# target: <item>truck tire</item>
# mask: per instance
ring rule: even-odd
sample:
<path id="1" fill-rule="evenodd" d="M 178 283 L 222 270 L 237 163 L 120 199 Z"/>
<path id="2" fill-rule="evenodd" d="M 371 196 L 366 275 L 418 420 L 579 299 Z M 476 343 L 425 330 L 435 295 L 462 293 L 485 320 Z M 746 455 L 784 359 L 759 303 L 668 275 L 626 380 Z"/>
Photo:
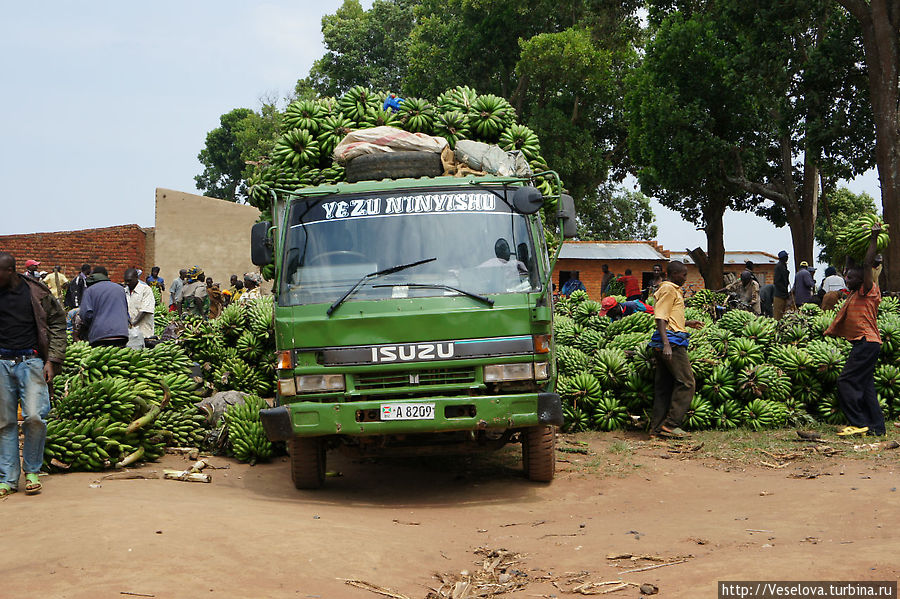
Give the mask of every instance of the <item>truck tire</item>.
<path id="1" fill-rule="evenodd" d="M 345 168 L 345 177 L 348 182 L 356 182 L 366 180 L 430 177 L 439 176 L 444 172 L 440 154 L 431 152 L 411 151 L 400 151 L 387 153 L 365 154 L 352 159 L 347 164 Z"/>
<path id="2" fill-rule="evenodd" d="M 324 481 L 326 460 L 324 443 L 319 439 L 315 438 L 295 437 L 290 442 L 291 473 L 293 482 L 297 489 L 317 489 L 321 487 Z"/>
<path id="3" fill-rule="evenodd" d="M 527 478 L 536 482 L 552 482 L 555 472 L 556 430 L 554 426 L 546 425 L 528 428 L 522 432 L 523 465 Z"/>

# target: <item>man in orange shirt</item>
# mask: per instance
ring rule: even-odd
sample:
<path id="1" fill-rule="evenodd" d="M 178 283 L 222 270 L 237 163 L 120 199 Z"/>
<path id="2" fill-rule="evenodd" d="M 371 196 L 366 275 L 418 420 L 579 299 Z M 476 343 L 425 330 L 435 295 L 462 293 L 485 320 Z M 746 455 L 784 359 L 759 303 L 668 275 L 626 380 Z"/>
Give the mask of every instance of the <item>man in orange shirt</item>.
<path id="1" fill-rule="evenodd" d="M 841 436 L 864 434 L 880 436 L 885 434 L 884 416 L 878 402 L 874 382 L 874 372 L 881 348 L 881 339 L 877 323 L 878 308 L 881 300 L 881 293 L 873 275 L 877 238 L 882 226 L 874 225 L 864 264 L 852 266 L 847 272 L 845 282 L 851 293 L 832 323 L 825 331 L 826 335 L 847 338 L 853 346 L 837 383 L 840 406 L 851 425 L 837 433 Z"/>

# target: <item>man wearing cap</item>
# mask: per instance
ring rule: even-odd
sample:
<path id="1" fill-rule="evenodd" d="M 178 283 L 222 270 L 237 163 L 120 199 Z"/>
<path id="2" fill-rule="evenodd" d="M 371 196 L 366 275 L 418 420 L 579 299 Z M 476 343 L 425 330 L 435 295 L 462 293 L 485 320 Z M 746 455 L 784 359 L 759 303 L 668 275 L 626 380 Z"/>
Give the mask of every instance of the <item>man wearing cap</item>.
<path id="1" fill-rule="evenodd" d="M 23 274 L 35 280 L 42 280 L 38 273 L 37 268 L 40 264 L 40 261 L 30 260 L 25 261 L 25 270 Z"/>
<path id="2" fill-rule="evenodd" d="M 780 320 L 784 313 L 789 297 L 789 276 L 787 266 L 789 254 L 783 250 L 778 253 L 779 262 L 776 265 L 774 271 L 774 278 L 773 282 L 774 286 L 773 309 L 774 318 Z"/>
<path id="3" fill-rule="evenodd" d="M 601 301 L 601 309 L 598 315 L 609 317 L 613 322 L 637 312 L 645 312 L 653 314 L 653 308 L 640 300 L 628 301 L 621 303 L 617 302 L 614 297 L 608 296 Z"/>
<path id="4" fill-rule="evenodd" d="M 28 494 L 39 493 L 42 486 L 38 475 L 43 464 L 46 435 L 46 418 L 51 408 L 48 385 L 60 370 L 65 359 L 66 341 L 66 319 L 64 310 L 43 284 L 23 275 L 17 274 L 14 256 L 6 252 L 0 252 L 0 498 L 17 491 L 21 471 L 18 436 L 17 407 L 22 406 L 24 440 L 22 454 L 26 482 L 24 490 Z"/>
<path id="5" fill-rule="evenodd" d="M 795 302 L 798 307 L 810 302 L 815 287 L 815 283 L 811 271 L 810 273 L 808 262 L 802 260 L 799 267 L 795 275 L 794 290 L 794 298 Z"/>

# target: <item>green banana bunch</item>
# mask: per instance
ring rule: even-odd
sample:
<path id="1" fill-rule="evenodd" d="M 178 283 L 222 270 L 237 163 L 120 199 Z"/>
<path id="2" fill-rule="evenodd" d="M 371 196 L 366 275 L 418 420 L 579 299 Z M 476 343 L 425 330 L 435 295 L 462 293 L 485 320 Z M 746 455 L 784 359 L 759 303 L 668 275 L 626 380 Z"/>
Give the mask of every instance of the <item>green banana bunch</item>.
<path id="1" fill-rule="evenodd" d="M 187 407 L 180 409 L 170 409 L 162 411 L 156 421 L 156 425 L 166 440 L 166 445 L 174 447 L 202 447 L 208 433 L 207 418 L 202 414 L 198 413 L 195 407 Z"/>
<path id="2" fill-rule="evenodd" d="M 629 419 L 627 411 L 624 406 L 621 405 L 618 400 L 611 396 L 606 396 L 598 401 L 594 409 L 591 424 L 596 428 L 602 431 L 610 431 L 624 428 Z"/>
<path id="3" fill-rule="evenodd" d="M 236 404 L 229 407 L 225 413 L 225 420 L 228 439 L 234 456 L 241 461 L 253 464 L 261 460 L 268 460 L 276 454 L 275 446 L 269 441 L 264 431 L 259 414 L 260 410 L 269 407 L 265 401 L 254 395 L 245 395 L 243 404 Z"/>
<path id="4" fill-rule="evenodd" d="M 352 88 L 339 100 L 338 105 L 341 112 L 345 117 L 358 124 L 364 121 L 370 108 L 377 109 L 381 109 L 383 100 L 376 97 L 375 93 L 361 86 L 357 85 Z"/>
<path id="5" fill-rule="evenodd" d="M 420 132 L 430 134 L 433 128 L 433 124 L 435 113 L 434 108 L 426 99 L 414 98 L 405 98 L 402 103 L 398 115 L 406 130 L 412 132 Z"/>
<path id="6" fill-rule="evenodd" d="M 736 400 L 726 400 L 713 409 L 713 413 L 711 423 L 716 429 L 727 430 L 736 428 L 742 424 L 742 407 Z"/>
<path id="7" fill-rule="evenodd" d="M 508 121 L 508 103 L 502 98 L 489 94 L 479 96 L 472 105 L 472 109 L 468 116 L 468 125 L 475 139 L 487 142 L 496 142 Z"/>
<path id="8" fill-rule="evenodd" d="M 561 390 L 561 397 L 566 404 L 574 407 L 585 408 L 595 405 L 602 395 L 602 391 L 599 383 L 595 377 L 589 373 L 583 372 L 576 374 L 567 380 L 565 388 Z"/>
<path id="9" fill-rule="evenodd" d="M 755 319 L 752 313 L 742 310 L 730 310 L 723 315 L 717 323 L 719 327 L 728 331 L 737 336 L 742 334 L 744 328 L 747 324 Z"/>
<path id="10" fill-rule="evenodd" d="M 886 249 L 890 241 L 888 231 L 889 225 L 885 224 L 880 216 L 873 214 L 863 214 L 836 233 L 836 246 L 842 249 L 847 256 L 859 262 L 863 260 L 868 249 L 872 233 L 872 226 L 881 225 L 882 230 L 878 235 L 876 243 L 876 250 L 881 253 Z"/>
<path id="11" fill-rule="evenodd" d="M 557 363 L 560 372 L 572 376 L 588 371 L 589 364 L 591 357 L 580 350 L 574 347 L 563 345 L 557 346 Z"/>
<path id="12" fill-rule="evenodd" d="M 702 430 L 710 427 L 713 421 L 715 413 L 714 408 L 711 402 L 699 395 L 694 395 L 684 418 L 684 423 L 689 430 Z"/>
<path id="13" fill-rule="evenodd" d="M 302 130 L 306 130 L 315 135 L 318 131 L 320 124 L 320 118 L 323 112 L 323 108 L 313 100 L 299 100 L 293 102 L 286 108 L 282 122 L 286 130 L 298 129 Z"/>
<path id="14" fill-rule="evenodd" d="M 402 123 L 397 113 L 390 109 L 384 110 L 380 107 L 369 107 L 366 111 L 363 119 L 359 124 L 361 128 L 372 128 L 382 126 L 390 126 L 400 128 L 402 127 Z"/>
<path id="15" fill-rule="evenodd" d="M 581 330 L 580 324 L 578 334 L 576 334 L 576 322 L 570 317 L 563 314 L 555 314 L 553 321 L 553 330 L 554 336 L 561 345 L 573 345 Z"/>
<path id="16" fill-rule="evenodd" d="M 575 433 L 589 430 L 591 426 L 591 418 L 588 412 L 579 408 L 571 407 L 563 407 L 564 423 L 562 428 L 563 432 L 570 432 Z"/>
<path id="17" fill-rule="evenodd" d="M 727 365 L 719 365 L 713 368 L 713 369 L 700 389 L 699 393 L 713 405 L 719 405 L 736 397 L 737 389 L 737 381 L 734 373 Z"/>
<path id="18" fill-rule="evenodd" d="M 457 86 L 442 93 L 438 96 L 436 104 L 440 112 L 444 113 L 455 111 L 465 115 L 471 112 L 478 97 L 477 91 L 467 86 Z"/>
<path id="19" fill-rule="evenodd" d="M 522 152 L 528 160 L 532 160 L 540 155 L 540 142 L 533 130 L 526 126 L 517 124 L 510 124 L 501 134 L 499 140 L 499 146 L 508 151 L 513 151 L 517 150 Z"/>
<path id="20" fill-rule="evenodd" d="M 597 351 L 591 359 L 589 367 L 591 372 L 597 379 L 604 389 L 613 389 L 618 388 L 624 385 L 630 373 L 628 362 L 624 351 L 616 349 L 604 348 Z"/>
<path id="21" fill-rule="evenodd" d="M 630 333 L 652 333 L 656 327 L 654 318 L 651 314 L 644 312 L 637 312 L 610 323 L 606 331 L 608 337 L 613 337 L 621 334 Z"/>
<path id="22" fill-rule="evenodd" d="M 322 120 L 320 131 L 317 138 L 321 155 L 324 157 L 330 157 L 333 153 L 335 148 L 351 130 L 355 128 L 355 123 L 341 114 L 337 114 L 333 116 L 326 117 Z"/>
<path id="23" fill-rule="evenodd" d="M 728 297 L 723 293 L 717 293 L 708 289 L 701 289 L 685 300 L 685 305 L 691 307 L 703 310 L 718 305 L 723 305 Z"/>
<path id="24" fill-rule="evenodd" d="M 435 134 L 445 138 L 448 142 L 451 148 L 455 148 L 456 142 L 462 139 L 467 139 L 470 134 L 467 118 L 464 113 L 455 110 L 451 110 L 438 114 L 434 121 L 434 130 Z"/>
<path id="25" fill-rule="evenodd" d="M 754 341 L 743 337 L 738 337 L 731 342 L 728 347 L 726 353 L 726 358 L 731 366 L 736 371 L 740 371 L 749 366 L 754 366 L 763 362 L 764 358 L 763 348 Z"/>
<path id="26" fill-rule="evenodd" d="M 777 412 L 776 404 L 762 399 L 754 399 L 747 404 L 741 411 L 741 418 L 744 423 L 752 429 L 757 431 L 775 426 L 779 420 L 779 416 Z"/>
<path id="27" fill-rule="evenodd" d="M 605 345 L 606 348 L 613 349 L 618 349 L 627 352 L 635 352 L 646 346 L 650 339 L 651 333 L 634 332 L 636 333 L 623 333 L 609 339 Z"/>
<path id="28" fill-rule="evenodd" d="M 574 347 L 584 352 L 587 356 L 591 356 L 599 349 L 605 346 L 606 342 L 606 338 L 602 332 L 594 329 L 586 329 L 574 340 Z"/>
<path id="29" fill-rule="evenodd" d="M 304 129 L 292 129 L 278 139 L 273 150 L 273 159 L 281 165 L 298 170 L 302 167 L 313 165 L 319 160 L 320 152 L 319 144 L 311 131 Z"/>

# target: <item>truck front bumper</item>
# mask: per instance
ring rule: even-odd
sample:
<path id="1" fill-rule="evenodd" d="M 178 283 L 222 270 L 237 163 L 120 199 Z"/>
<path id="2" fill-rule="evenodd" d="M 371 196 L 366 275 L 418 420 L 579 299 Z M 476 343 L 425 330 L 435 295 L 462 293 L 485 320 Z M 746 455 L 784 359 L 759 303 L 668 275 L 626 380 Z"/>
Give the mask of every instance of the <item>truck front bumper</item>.
<path id="1" fill-rule="evenodd" d="M 397 400 L 382 399 L 371 401 L 339 402 L 335 403 L 299 402 L 262 410 L 260 416 L 268 438 L 272 441 L 285 441 L 295 436 L 351 435 L 364 436 L 518 428 L 541 425 L 563 425 L 563 418 L 560 397 L 555 393 L 523 394 L 473 397 L 472 396 L 425 398 L 404 401 L 435 403 L 434 420 L 360 420 L 359 413 L 379 412 L 383 403 L 404 403 Z M 475 416 L 457 416 L 461 408 L 474 409 Z M 447 416 L 448 408 L 453 416 Z"/>

